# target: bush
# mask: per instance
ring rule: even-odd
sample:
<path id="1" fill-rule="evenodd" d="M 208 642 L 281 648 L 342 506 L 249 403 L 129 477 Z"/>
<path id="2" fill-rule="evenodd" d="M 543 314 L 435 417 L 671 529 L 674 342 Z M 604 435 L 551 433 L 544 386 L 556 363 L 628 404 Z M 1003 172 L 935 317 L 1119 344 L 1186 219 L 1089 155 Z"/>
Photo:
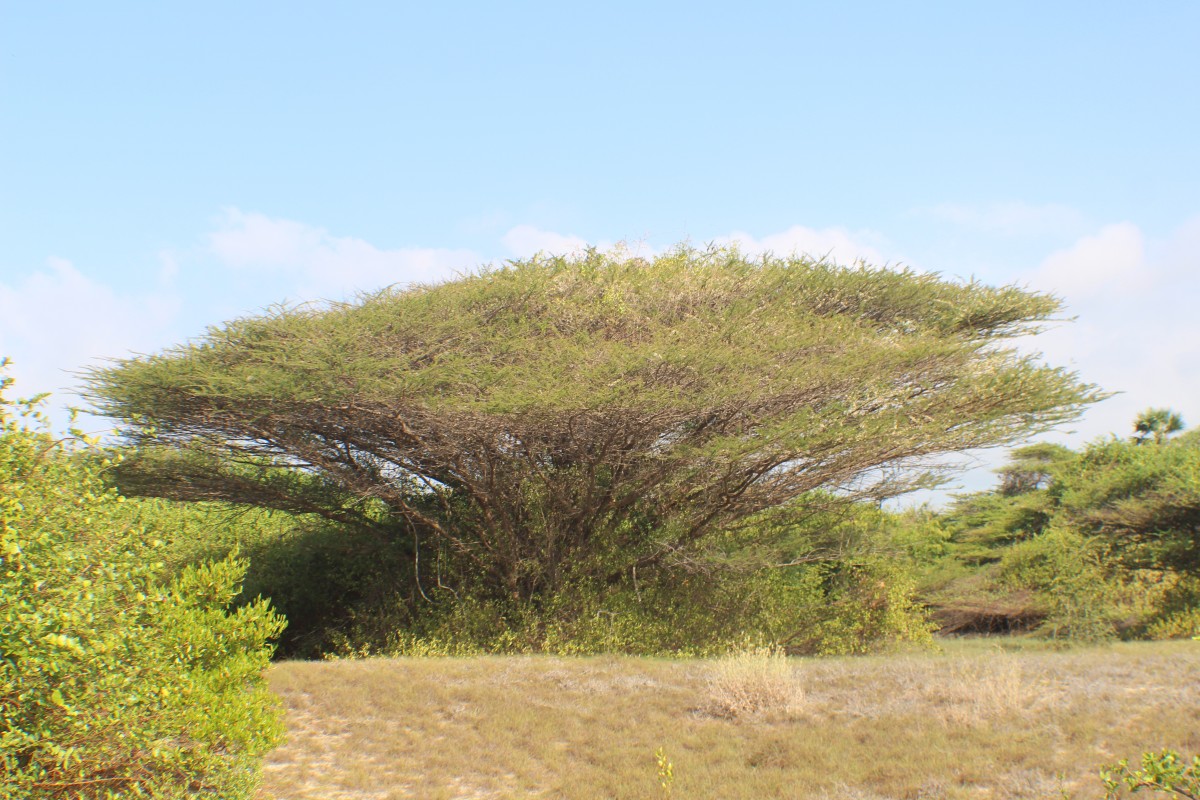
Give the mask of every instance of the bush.
<path id="1" fill-rule="evenodd" d="M 751 528 L 723 533 L 719 543 L 614 583 L 578 575 L 564 580 L 554 594 L 525 600 L 489 590 L 451 553 L 423 553 L 420 586 L 416 581 L 415 564 L 400 552 L 401 543 L 383 546 L 373 542 L 371 532 L 333 531 L 296 538 L 296 548 L 280 549 L 282 540 L 254 547 L 252 559 L 266 580 L 254 584 L 287 612 L 293 626 L 292 612 L 325 597 L 326 621 L 315 638 L 326 654 L 463 655 L 474 653 L 516 653 L 668 655 L 716 656 L 757 644 L 784 646 L 791 654 L 847 654 L 872 652 L 931 641 L 931 625 L 916 599 L 912 548 L 927 548 L 930 538 L 905 529 L 898 541 L 890 517 L 867 507 L 841 504 L 825 515 L 762 521 L 773 529 Z M 295 573 L 308 579 L 280 580 L 307 557 L 321 560 Z M 320 580 L 321 571 L 346 578 Z"/>
<path id="2" fill-rule="evenodd" d="M 999 582 L 1011 590 L 1033 589 L 1042 593 L 1048 608 L 1048 616 L 1039 630 L 1050 638 L 1092 642 L 1110 640 L 1116 635 L 1116 626 L 1121 613 L 1121 585 L 1107 576 L 1093 542 L 1073 530 L 1056 528 L 1013 546 L 1004 554 L 999 571 Z"/>
<path id="3" fill-rule="evenodd" d="M 760 647 L 748 649 L 722 658 L 715 663 L 708 685 L 708 711 L 716 716 L 731 718 L 743 716 L 776 713 L 785 715 L 799 710 L 803 702 L 804 694 L 792 666 L 781 650 Z"/>
<path id="4" fill-rule="evenodd" d="M 281 631 L 284 622 L 261 601 L 227 612 L 247 565 L 235 557 L 188 569 L 167 580 L 154 533 L 135 524 L 131 505 L 98 480 L 104 461 L 80 457 L 69 445 L 28 427 L 28 416 L 39 422 L 33 403 L 7 403 L 0 394 L 0 760 L 0 798 L 30 800 L 45 798 L 192 797 L 202 794 L 230 800 L 252 796 L 260 756 L 277 742 L 282 732 L 275 701 L 260 678 L 272 651 L 267 641 Z M 0 393 L 10 383 L 0 378 Z"/>
<path id="5" fill-rule="evenodd" d="M 783 580 L 790 599 L 790 608 L 780 608 L 780 619 L 788 619 L 792 630 L 778 640 L 791 654 L 816 655 L 855 655 L 892 650 L 903 646 L 931 644 L 934 626 L 925 610 L 915 599 L 915 583 L 903 565 L 889 564 L 879 559 L 871 558 L 860 561 L 807 566 Z"/>
<path id="6" fill-rule="evenodd" d="M 475 587 L 460 584 L 454 593 L 439 589 L 416 603 L 397 593 L 390 604 L 362 604 L 346 609 L 352 622 L 331 633 L 335 655 L 465 655 L 477 653 L 523 653 L 718 656 L 760 643 L 785 647 L 792 654 L 842 655 L 866 653 L 931 642 L 931 625 L 912 595 L 912 580 L 898 567 L 873 562 L 836 571 L 818 564 L 783 568 L 767 567 L 745 572 L 715 568 L 706 572 L 662 571 L 641 581 L 637 588 L 582 581 L 566 585 L 555 596 L 534 602 L 491 596 Z"/>
<path id="7" fill-rule="evenodd" d="M 218 502 L 186 503 L 150 498 L 130 498 L 124 505 L 135 512 L 138 524 L 158 530 L 165 545 L 158 549 L 170 572 L 175 573 L 189 566 L 222 559 L 237 550 L 249 563 L 235 606 L 247 605 L 259 597 L 268 598 L 273 609 L 287 619 L 287 627 L 277 642 L 276 658 L 318 658 L 334 649 L 337 642 L 344 642 L 349 629 L 361 630 L 365 619 L 374 617 L 379 609 L 395 607 L 396 598 L 420 597 L 414 580 L 410 541 L 381 536 L 377 531 L 291 513 L 236 506 Z"/>
<path id="8" fill-rule="evenodd" d="M 770 640 L 774 607 L 773 587 L 760 576 L 661 574 L 636 588 L 607 586 L 598 582 L 580 581 L 564 586 L 556 595 L 537 602 L 491 596 L 477 587 L 459 586 L 456 596 L 443 590 L 414 605 L 398 595 L 391 607 L 360 607 L 353 624 L 345 629 L 340 655 L 380 652 L 399 655 L 463 655 L 475 653 L 548 653 L 574 655 L 609 653 L 706 656 L 725 653 L 743 646 L 747 640 Z"/>
<path id="9" fill-rule="evenodd" d="M 1149 639 L 1196 638 L 1200 637 L 1200 579 L 1192 578 L 1183 578 L 1171 585 L 1167 590 L 1155 613 L 1148 622 L 1145 633 Z"/>
<path id="10" fill-rule="evenodd" d="M 1192 800 L 1200 800 L 1200 756 L 1194 756 L 1190 762 L 1173 750 L 1164 750 L 1160 753 L 1148 752 L 1142 753 L 1141 768 L 1130 768 L 1127 759 L 1101 770 L 1101 777 L 1106 789 L 1105 800 L 1115 800 L 1124 794 L 1126 789 L 1130 795 L 1148 789 L 1151 793 Z"/>

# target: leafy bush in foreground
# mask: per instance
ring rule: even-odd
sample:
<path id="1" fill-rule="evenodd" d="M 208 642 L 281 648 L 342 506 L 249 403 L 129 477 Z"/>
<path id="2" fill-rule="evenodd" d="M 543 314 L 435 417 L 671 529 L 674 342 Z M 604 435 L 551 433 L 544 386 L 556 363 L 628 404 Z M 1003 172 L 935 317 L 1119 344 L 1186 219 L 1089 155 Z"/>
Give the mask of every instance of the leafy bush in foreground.
<path id="1" fill-rule="evenodd" d="M 201 794 L 231 800 L 249 797 L 256 782 L 258 757 L 278 740 L 281 729 L 273 699 L 260 678 L 272 650 L 266 641 L 280 632 L 284 622 L 260 600 L 231 613 L 226 611 L 246 568 L 236 557 L 186 570 L 164 583 L 151 532 L 135 526 L 129 504 L 97 480 L 104 463 L 89 463 L 45 433 L 29 430 L 0 396 L 0 797 L 5 800 L 50 798 L 193 797 Z M 31 403 L 25 403 L 23 416 L 37 418 Z M 0 377 L 0 392 L 10 382 Z"/>
<path id="2" fill-rule="evenodd" d="M 1101 776 L 1106 788 L 1106 800 L 1114 800 L 1123 794 L 1123 789 L 1127 789 L 1130 794 L 1148 790 L 1154 793 L 1195 800 L 1200 800 L 1200 756 L 1194 756 L 1190 763 L 1174 751 L 1164 749 L 1161 753 L 1145 752 L 1142 756 L 1140 769 L 1130 768 L 1126 759 L 1101 771 Z"/>

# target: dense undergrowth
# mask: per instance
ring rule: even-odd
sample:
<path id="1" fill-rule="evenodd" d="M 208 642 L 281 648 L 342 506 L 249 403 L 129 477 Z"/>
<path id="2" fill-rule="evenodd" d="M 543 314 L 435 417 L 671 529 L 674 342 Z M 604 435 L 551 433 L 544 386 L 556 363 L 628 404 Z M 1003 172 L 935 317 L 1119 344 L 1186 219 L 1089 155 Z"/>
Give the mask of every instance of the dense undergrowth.
<path id="1" fill-rule="evenodd" d="M 815 516 L 779 535 L 769 552 L 739 544 L 751 534 L 732 532 L 703 559 L 652 571 L 617 585 L 591 579 L 572 582 L 553 596 L 528 600 L 504 596 L 472 582 L 469 572 L 446 551 L 415 549 L 411 538 L 383 536 L 377 531 L 259 510 L 236 509 L 222 504 L 179 504 L 161 500 L 130 500 L 144 517 L 169 530 L 163 555 L 176 567 L 226 556 L 236 548 L 250 563 L 240 601 L 266 596 L 289 623 L 279 642 L 282 656 L 311 658 L 374 654 L 413 655 L 540 652 L 560 654 L 713 655 L 757 644 L 773 644 L 804 654 L 855 654 L 929 641 L 932 628 L 915 596 L 916 585 L 905 545 L 877 531 L 884 516 L 872 508 L 850 508 Z"/>
<path id="2" fill-rule="evenodd" d="M 252 796 L 260 757 L 281 739 L 277 702 L 261 680 L 272 649 L 268 642 L 280 632 L 284 621 L 260 600 L 229 609 L 247 564 L 233 555 L 171 571 L 163 560 L 165 531 L 98 478 L 108 463 L 42 431 L 32 404 L 0 404 L 0 798 L 7 800 L 138 797 L 161 798 L 213 796 L 235 800 Z"/>

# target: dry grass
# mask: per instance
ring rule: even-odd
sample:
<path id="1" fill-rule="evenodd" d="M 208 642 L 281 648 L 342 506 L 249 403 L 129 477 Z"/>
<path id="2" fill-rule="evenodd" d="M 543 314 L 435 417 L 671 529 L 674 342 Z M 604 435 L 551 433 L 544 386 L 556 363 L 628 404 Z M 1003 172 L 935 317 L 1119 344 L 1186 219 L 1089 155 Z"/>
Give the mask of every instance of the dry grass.
<path id="1" fill-rule="evenodd" d="M 844 798 L 862 800 L 936 798 L 987 800 L 1102 796 L 1096 770 L 1102 764 L 1164 746 L 1191 753 L 1200 752 L 1200 643 L 1118 645 L 1074 652 L 968 652 L 887 658 L 803 660 L 797 669 L 770 656 L 746 656 L 741 662 L 669 661 L 621 658 L 507 658 L 374 660 L 276 665 L 268 677 L 288 708 L 289 741 L 267 759 L 263 797 L 290 800 L 529 798 L 661 798 L 654 752 L 661 746 L 675 767 L 674 799 Z M 732 693 L 730 680 L 750 696 L 792 706 L 790 712 L 754 701 L 750 713 L 720 710 Z"/>
<path id="2" fill-rule="evenodd" d="M 768 648 L 755 648 L 720 659 L 713 664 L 707 688 L 707 697 L 702 707 L 713 715 L 728 718 L 768 715 L 789 716 L 799 711 L 803 702 L 803 691 L 793 660 L 786 658 L 782 652 Z"/>

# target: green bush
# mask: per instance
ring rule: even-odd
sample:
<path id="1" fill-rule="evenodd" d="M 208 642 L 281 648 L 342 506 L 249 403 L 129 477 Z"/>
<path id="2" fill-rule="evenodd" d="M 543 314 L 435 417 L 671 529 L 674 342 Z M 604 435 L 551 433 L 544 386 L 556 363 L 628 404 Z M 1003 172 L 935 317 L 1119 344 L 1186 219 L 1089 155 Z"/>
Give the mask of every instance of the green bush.
<path id="1" fill-rule="evenodd" d="M 1187 577 L 1178 580 L 1167 588 L 1158 607 L 1146 626 L 1146 637 L 1153 639 L 1200 638 L 1200 579 Z"/>
<path id="2" fill-rule="evenodd" d="M 383 536 L 376 530 L 337 523 L 315 517 L 215 502 L 187 503 L 151 498 L 129 498 L 125 504 L 140 525 L 160 531 L 160 557 L 172 574 L 192 565 L 223 559 L 236 550 L 249 564 L 234 606 L 245 605 L 260 597 L 269 599 L 273 609 L 287 619 L 287 627 L 277 641 L 276 658 L 319 658 L 345 639 L 346 630 L 377 610 L 394 605 L 397 597 L 420 597 L 414 581 L 410 540 Z"/>
<path id="3" fill-rule="evenodd" d="M 1101 777 L 1106 789 L 1105 800 L 1115 800 L 1122 796 L 1147 790 L 1152 793 L 1190 800 L 1200 800 L 1200 756 L 1194 756 L 1190 761 L 1171 750 L 1164 750 L 1159 753 L 1147 752 L 1142 754 L 1140 768 L 1131 768 L 1125 759 L 1102 770 Z"/>
<path id="4" fill-rule="evenodd" d="M 789 648 L 794 652 L 809 652 L 821 655 L 852 655 L 883 651 L 907 644 L 931 644 L 934 626 L 929 620 L 925 610 L 914 598 L 915 582 L 899 567 L 882 563 L 868 563 L 851 567 L 825 595 L 825 602 L 810 606 L 811 623 L 807 629 L 808 633 Z"/>
<path id="5" fill-rule="evenodd" d="M 1011 590 L 1031 589 L 1040 592 L 1050 612 L 1039 631 L 1051 638 L 1078 641 L 1104 641 L 1116 636 L 1116 625 L 1121 613 L 1121 587 L 1109 578 L 1102 566 L 1094 542 L 1069 529 L 1055 528 L 1008 548 L 1000 564 L 999 583 Z"/>
<path id="6" fill-rule="evenodd" d="M 1200 548 L 1196 530 L 1200 530 L 1200 438 L 1189 435 L 1161 444 L 1136 444 L 1115 440 L 1090 444 L 1050 491 L 1057 497 L 1061 518 L 1074 529 L 1095 536 L 1107 545 L 1106 560 L 1119 562 L 1124 568 L 1162 570 L 1200 577 Z"/>
<path id="7" fill-rule="evenodd" d="M 167 580 L 155 532 L 136 525 L 132 504 L 104 487 L 97 476 L 105 462 L 81 457 L 63 442 L 29 427 L 28 416 L 38 422 L 33 403 L 9 404 L 0 396 L 0 760 L 0 799 L 19 800 L 58 798 L 180 798 L 204 795 L 233 800 L 252 796 L 260 757 L 282 734 L 276 703 L 260 678 L 272 651 L 267 641 L 281 631 L 284 622 L 261 601 L 228 612 L 247 565 L 235 557 L 187 569 Z"/>
<path id="8" fill-rule="evenodd" d="M 879 651 L 904 643 L 929 641 L 930 626 L 913 593 L 917 566 L 945 557 L 946 535 L 924 511 L 893 515 L 864 504 L 848 504 L 830 496 L 813 495 L 811 505 L 828 509 L 814 515 L 807 506 L 770 515 L 676 556 L 673 563 L 628 572 L 615 583 L 588 575 L 619 570 L 624 554 L 599 553 L 595 559 L 610 558 L 603 566 L 571 564 L 558 592 L 522 599 L 491 589 L 474 573 L 470 561 L 414 530 L 397 529 L 381 517 L 376 525 L 339 523 L 316 516 L 210 502 L 186 503 L 144 498 L 126 502 L 141 524 L 163 531 L 161 555 L 171 571 L 228 555 L 236 546 L 251 563 L 235 605 L 262 595 L 289 620 L 277 652 L 291 658 L 379 653 L 408 655 L 537 652 L 572 654 L 616 652 L 638 655 L 715 655 L 756 645 L 785 645 L 794 653 L 846 654 Z"/>
<path id="9" fill-rule="evenodd" d="M 372 652 L 412 655 L 458 655 L 474 653 L 553 653 L 563 655 L 622 653 L 637 655 L 713 655 L 741 647 L 748 641 L 770 640 L 767 587 L 756 579 L 731 580 L 705 576 L 675 575 L 642 583 L 637 590 L 583 581 L 567 585 L 552 597 L 536 601 L 505 598 L 460 586 L 456 596 L 444 591 L 432 595 L 430 601 L 412 605 L 398 597 L 391 607 L 360 608 L 352 625 L 345 630 L 338 652 L 344 655 Z"/>
<path id="10" fill-rule="evenodd" d="M 281 575 L 300 557 L 328 556 L 321 567 L 332 574 L 355 575 L 365 590 L 337 595 L 339 627 L 325 626 L 326 655 L 395 654 L 413 655 L 542 652 L 562 654 L 622 653 L 634 655 L 717 655 L 754 646 L 780 646 L 794 653 L 839 654 L 874 652 L 903 644 L 930 642 L 931 625 L 914 595 L 916 559 L 941 557 L 942 534 L 923 531 L 924 519 L 899 518 L 860 504 L 849 505 L 824 496 L 814 499 L 830 509 L 819 514 L 788 512 L 764 517 L 690 551 L 677 553 L 673 562 L 633 573 L 613 582 L 587 577 L 599 570 L 590 567 L 563 580 L 555 593 L 528 599 L 491 591 L 451 552 L 424 552 L 419 586 L 412 561 L 372 546 L 367 535 L 343 530 L 340 548 L 336 536 L 300 538 L 292 557 L 254 553 L 257 565 L 277 563 Z M 292 609 L 299 586 L 326 586 L 317 593 L 334 600 L 328 589 L 343 582 L 311 583 L 275 580 L 272 585 L 283 594 L 263 593 Z"/>
<path id="11" fill-rule="evenodd" d="M 334 653 L 345 656 L 379 653 L 399 655 L 463 655 L 475 653 L 517 653 L 671 655 L 714 656 L 761 645 L 786 646 L 791 652 L 829 655 L 874 652 L 905 643 L 928 643 L 931 627 L 922 608 L 913 599 L 913 582 L 901 567 L 878 561 L 850 566 L 806 565 L 784 568 L 766 567 L 751 571 L 717 569 L 701 572 L 660 572 L 644 578 L 636 587 L 581 581 L 564 586 L 555 596 L 536 601 L 513 600 L 461 585 L 453 593 L 441 589 L 415 605 L 398 594 L 390 605 L 363 605 L 351 610 L 352 622 L 336 634 Z"/>

